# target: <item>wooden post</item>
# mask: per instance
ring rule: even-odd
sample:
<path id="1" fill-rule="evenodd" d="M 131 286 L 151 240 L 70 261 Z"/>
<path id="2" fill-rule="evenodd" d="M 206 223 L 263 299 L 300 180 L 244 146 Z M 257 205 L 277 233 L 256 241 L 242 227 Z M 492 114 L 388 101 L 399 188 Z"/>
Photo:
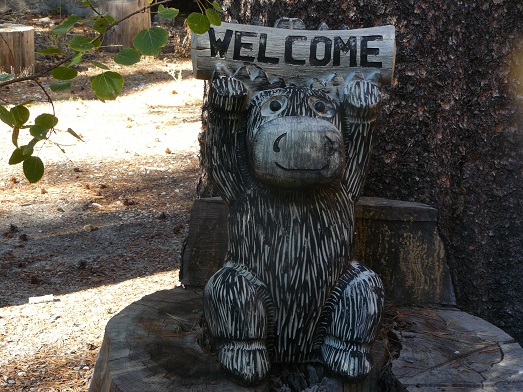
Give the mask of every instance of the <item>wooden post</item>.
<path id="1" fill-rule="evenodd" d="M 119 50 L 125 48 L 133 47 L 132 41 L 135 35 L 144 29 L 151 28 L 151 22 L 150 9 L 136 14 L 114 27 L 106 33 L 103 44 L 107 46 L 109 50 Z M 100 0 L 100 6 L 102 13 L 109 13 L 114 19 L 119 20 L 128 15 L 139 10 L 148 5 L 147 0 Z"/>
<path id="2" fill-rule="evenodd" d="M 17 75 L 21 73 L 25 70 L 30 69 L 34 66 L 34 29 L 33 27 L 16 24 L 0 24 L 0 71 L 11 73 Z"/>

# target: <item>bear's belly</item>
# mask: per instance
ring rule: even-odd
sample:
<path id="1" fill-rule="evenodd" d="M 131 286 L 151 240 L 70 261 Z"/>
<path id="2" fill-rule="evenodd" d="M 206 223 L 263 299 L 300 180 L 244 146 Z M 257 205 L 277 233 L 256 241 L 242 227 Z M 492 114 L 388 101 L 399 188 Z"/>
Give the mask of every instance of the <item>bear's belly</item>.
<path id="1" fill-rule="evenodd" d="M 341 276 L 350 266 L 350 250 L 353 236 L 351 222 L 352 208 L 345 198 L 337 198 L 333 204 L 338 207 L 330 210 L 324 209 L 320 203 L 306 203 L 308 208 L 290 203 L 286 208 L 272 208 L 269 202 L 262 206 L 253 201 L 239 210 L 232 208 L 229 230 L 231 236 L 227 261 L 244 265 L 258 278 L 269 291 L 272 304 L 271 329 L 268 333 L 268 346 L 273 355 L 273 362 L 302 362 L 314 359 L 313 348 L 315 343 L 316 326 L 331 291 Z"/>

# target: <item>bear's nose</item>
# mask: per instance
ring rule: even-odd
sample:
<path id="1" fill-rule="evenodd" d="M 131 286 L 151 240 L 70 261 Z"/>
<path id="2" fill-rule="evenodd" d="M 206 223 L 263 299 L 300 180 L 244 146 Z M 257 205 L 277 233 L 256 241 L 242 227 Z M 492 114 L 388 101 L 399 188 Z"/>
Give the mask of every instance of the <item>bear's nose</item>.
<path id="1" fill-rule="evenodd" d="M 338 152 L 339 147 L 337 143 L 328 136 L 324 136 L 326 140 L 324 145 L 325 153 L 326 156 L 331 156 Z M 273 144 L 273 151 L 277 153 L 281 152 L 280 143 L 281 140 L 287 136 L 287 133 L 284 133 L 279 136 L 276 139 Z"/>
<path id="2" fill-rule="evenodd" d="M 327 136 L 325 136 L 326 140 L 327 140 L 325 144 L 325 152 L 327 156 L 331 156 L 338 152 L 339 148 L 338 144 L 330 138 Z"/>
<path id="3" fill-rule="evenodd" d="M 343 136 L 340 130 L 332 123 L 315 117 L 297 116 L 285 116 L 269 120 L 263 123 L 256 129 L 254 134 L 247 140 L 252 168 L 257 178 L 263 182 L 272 186 L 293 189 L 306 189 L 328 183 L 340 178 L 345 158 Z"/>
<path id="4" fill-rule="evenodd" d="M 283 133 L 276 139 L 273 145 L 273 151 L 276 152 L 280 152 L 281 150 L 279 144 L 282 138 L 283 139 L 287 134 L 288 133 Z"/>

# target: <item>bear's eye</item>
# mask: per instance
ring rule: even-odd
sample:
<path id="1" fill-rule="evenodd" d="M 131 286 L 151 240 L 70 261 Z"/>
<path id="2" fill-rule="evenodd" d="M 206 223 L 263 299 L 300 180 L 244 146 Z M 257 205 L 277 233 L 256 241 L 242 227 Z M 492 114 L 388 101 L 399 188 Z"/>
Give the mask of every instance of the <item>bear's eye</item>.
<path id="1" fill-rule="evenodd" d="M 314 109 L 318 112 L 320 113 L 324 113 L 326 109 L 326 107 L 325 103 L 321 101 L 317 101 L 314 105 Z"/>
<path id="2" fill-rule="evenodd" d="M 285 96 L 279 95 L 277 96 L 273 96 L 268 99 L 262 104 L 261 108 L 261 112 L 262 116 L 270 117 L 274 117 L 280 113 L 286 108 L 288 99 Z"/>
<path id="3" fill-rule="evenodd" d="M 324 99 L 314 96 L 309 98 L 309 106 L 314 110 L 315 114 L 325 118 L 325 117 L 329 118 L 334 117 L 336 113 L 336 109 L 334 105 L 330 102 Z"/>
<path id="4" fill-rule="evenodd" d="M 276 112 L 281 109 L 282 106 L 280 102 L 275 100 L 276 101 L 271 101 L 269 107 L 272 111 Z"/>

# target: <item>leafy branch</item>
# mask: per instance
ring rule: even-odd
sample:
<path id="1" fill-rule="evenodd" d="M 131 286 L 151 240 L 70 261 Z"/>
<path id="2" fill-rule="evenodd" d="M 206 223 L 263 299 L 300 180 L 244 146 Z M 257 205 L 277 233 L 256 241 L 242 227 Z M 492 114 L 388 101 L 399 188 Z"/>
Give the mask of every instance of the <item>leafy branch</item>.
<path id="1" fill-rule="evenodd" d="M 50 84 L 49 88 L 55 92 L 71 88 L 71 80 L 77 77 L 78 73 L 74 66 L 82 62 L 85 53 L 98 50 L 101 46 L 105 35 L 109 30 L 135 15 L 146 11 L 154 6 L 158 6 L 158 15 L 162 18 L 170 20 L 176 18 L 179 13 L 179 9 L 164 7 L 168 0 L 147 0 L 149 4 L 117 20 L 109 14 L 102 14 L 92 5 L 90 0 L 81 0 L 82 5 L 92 8 L 95 16 L 85 19 L 75 15 L 70 16 L 53 29 L 53 34 L 66 35 L 76 24 L 86 24 L 96 33 L 94 37 L 76 36 L 67 41 L 72 53 L 67 55 L 60 48 L 51 46 L 35 53 L 53 56 L 65 56 L 39 72 L 19 77 L 8 73 L 0 74 L 0 90 L 12 84 L 34 81 L 44 93 L 52 107 L 52 113 L 43 113 L 37 116 L 32 124 L 28 124 L 30 112 L 27 106 L 30 102 L 13 105 L 9 108 L 0 104 L 0 120 L 12 129 L 11 140 L 15 148 L 9 159 L 9 164 L 22 164 L 24 174 L 30 183 L 38 182 L 44 174 L 44 164 L 40 157 L 34 155 L 35 146 L 40 142 L 48 141 L 55 130 L 58 120 L 52 99 L 46 87 L 38 80 L 51 74 L 57 81 Z M 168 41 L 168 33 L 163 27 L 152 27 L 141 31 L 133 38 L 133 47 L 120 50 L 113 58 L 117 64 L 128 66 L 138 63 L 143 56 L 157 56 Z M 94 61 L 90 62 L 103 71 L 99 74 L 89 77 L 90 85 L 97 98 L 103 101 L 116 99 L 123 89 L 124 80 L 121 74 L 111 70 L 107 65 Z M 188 27 L 197 34 L 202 34 L 208 31 L 211 25 L 220 25 L 223 10 L 217 1 L 203 0 L 196 0 L 201 12 L 193 12 L 187 18 Z M 32 139 L 25 145 L 19 145 L 20 130 L 27 130 Z M 70 134 L 80 140 L 79 136 L 70 128 L 67 129 Z"/>

